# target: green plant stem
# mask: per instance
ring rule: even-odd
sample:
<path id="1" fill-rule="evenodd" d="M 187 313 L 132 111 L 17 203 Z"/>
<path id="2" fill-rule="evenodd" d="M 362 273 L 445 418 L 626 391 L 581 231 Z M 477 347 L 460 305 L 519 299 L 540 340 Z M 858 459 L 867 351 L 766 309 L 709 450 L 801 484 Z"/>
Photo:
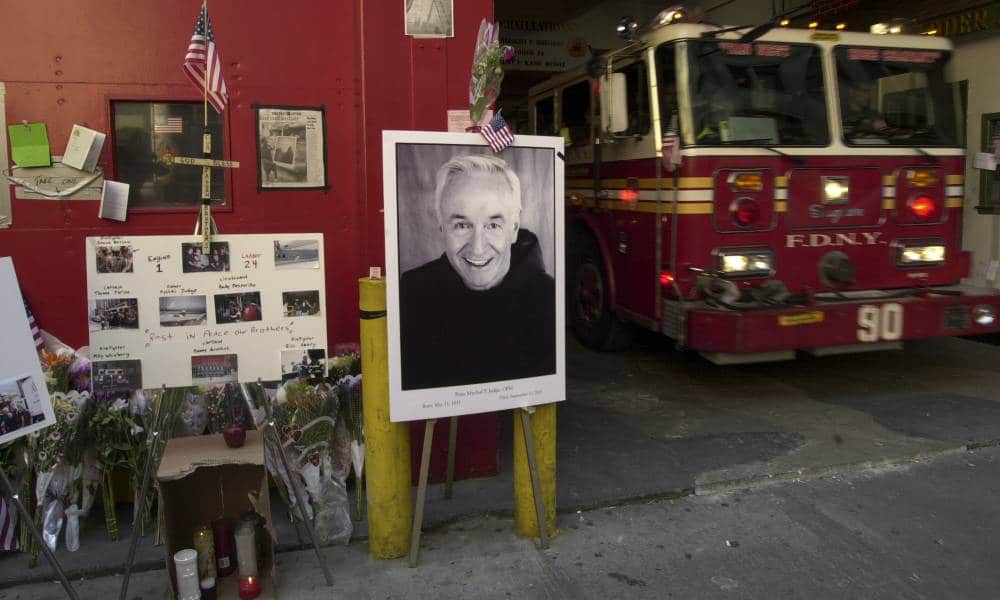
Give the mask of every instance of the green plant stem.
<path id="1" fill-rule="evenodd" d="M 115 498 L 112 470 L 109 468 L 103 471 L 102 476 L 102 483 L 103 491 L 102 500 L 104 507 L 106 525 L 109 537 L 113 541 L 118 541 L 119 537 L 119 531 L 116 513 Z"/>

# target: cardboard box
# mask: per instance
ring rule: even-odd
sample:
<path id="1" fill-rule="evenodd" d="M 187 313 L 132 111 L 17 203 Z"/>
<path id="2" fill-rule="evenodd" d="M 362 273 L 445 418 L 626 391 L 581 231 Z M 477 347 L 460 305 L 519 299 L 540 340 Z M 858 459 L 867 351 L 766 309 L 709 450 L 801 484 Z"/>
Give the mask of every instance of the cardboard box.
<path id="1" fill-rule="evenodd" d="M 266 600 L 277 598 L 274 568 L 274 531 L 271 520 L 267 474 L 264 462 L 263 433 L 258 431 L 248 431 L 245 445 L 237 450 L 227 447 L 221 435 L 185 437 L 169 440 L 157 473 L 164 524 L 166 559 L 166 567 L 170 580 L 170 598 L 176 598 L 176 579 L 172 556 L 179 550 L 193 547 L 193 534 L 197 527 L 224 516 L 238 521 L 241 514 L 252 508 L 266 519 L 268 535 L 264 541 L 263 563 L 259 573 L 262 589 L 259 599 Z M 218 600 L 238 600 L 238 572 L 217 580 Z"/>

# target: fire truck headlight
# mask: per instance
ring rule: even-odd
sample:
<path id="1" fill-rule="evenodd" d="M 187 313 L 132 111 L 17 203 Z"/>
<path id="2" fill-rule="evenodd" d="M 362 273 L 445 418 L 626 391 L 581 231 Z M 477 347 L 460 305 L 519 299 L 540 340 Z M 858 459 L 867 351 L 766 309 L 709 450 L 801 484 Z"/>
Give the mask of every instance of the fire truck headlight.
<path id="1" fill-rule="evenodd" d="M 915 266 L 931 264 L 939 264 L 945 262 L 946 252 L 944 244 L 912 245 L 907 245 L 899 246 L 899 252 L 896 263 L 900 266 Z"/>
<path id="2" fill-rule="evenodd" d="M 716 252 L 719 261 L 718 268 L 723 275 L 731 277 L 756 277 L 770 275 L 773 271 L 774 259 L 771 250 L 720 250 Z"/>
<path id="3" fill-rule="evenodd" d="M 847 177 L 825 176 L 823 180 L 824 203 L 831 204 L 837 204 L 847 202 L 849 198 L 849 180 Z"/>
<path id="4" fill-rule="evenodd" d="M 994 325 L 996 318 L 995 309 L 990 305 L 984 305 L 975 306 L 972 313 L 973 319 L 976 324 L 983 327 Z"/>

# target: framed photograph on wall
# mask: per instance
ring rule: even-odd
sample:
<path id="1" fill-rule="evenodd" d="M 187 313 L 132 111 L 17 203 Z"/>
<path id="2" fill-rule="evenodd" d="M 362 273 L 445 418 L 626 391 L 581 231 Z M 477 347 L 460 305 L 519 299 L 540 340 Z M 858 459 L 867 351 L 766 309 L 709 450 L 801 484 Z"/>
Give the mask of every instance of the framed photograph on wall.
<path id="1" fill-rule="evenodd" d="M 422 38 L 449 38 L 454 37 L 454 0 L 404 0 L 405 24 L 405 35 Z"/>
<path id="2" fill-rule="evenodd" d="M 503 152 L 493 153 L 478 134 L 405 131 L 384 131 L 383 142 L 389 361 L 390 419 L 395 422 L 486 412 L 557 402 L 565 399 L 565 351 L 563 191 L 563 138 L 521 135 Z"/>
<path id="3" fill-rule="evenodd" d="M 256 120 L 258 168 L 258 191 L 297 189 L 328 189 L 327 176 L 326 124 L 324 107 L 263 106 L 255 105 Z"/>

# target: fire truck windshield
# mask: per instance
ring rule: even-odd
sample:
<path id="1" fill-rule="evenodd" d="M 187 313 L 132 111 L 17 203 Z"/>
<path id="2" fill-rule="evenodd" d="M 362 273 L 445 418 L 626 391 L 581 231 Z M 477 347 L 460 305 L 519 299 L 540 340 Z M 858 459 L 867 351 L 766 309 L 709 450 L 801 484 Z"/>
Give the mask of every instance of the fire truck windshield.
<path id="1" fill-rule="evenodd" d="M 694 143 L 700 145 L 738 144 L 752 146 L 825 146 L 830 142 L 820 51 L 815 45 L 767 42 L 743 43 L 720 41 L 691 41 L 689 47 L 689 77 Z"/>
<path id="2" fill-rule="evenodd" d="M 956 146 L 957 142 L 955 102 L 951 88 L 944 80 L 943 69 L 948 57 L 948 52 L 935 50 L 840 46 L 835 49 L 843 139 L 848 145 L 941 146 Z"/>

